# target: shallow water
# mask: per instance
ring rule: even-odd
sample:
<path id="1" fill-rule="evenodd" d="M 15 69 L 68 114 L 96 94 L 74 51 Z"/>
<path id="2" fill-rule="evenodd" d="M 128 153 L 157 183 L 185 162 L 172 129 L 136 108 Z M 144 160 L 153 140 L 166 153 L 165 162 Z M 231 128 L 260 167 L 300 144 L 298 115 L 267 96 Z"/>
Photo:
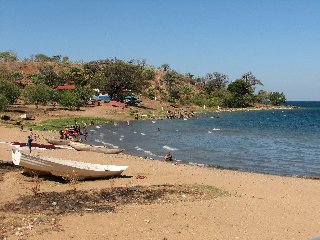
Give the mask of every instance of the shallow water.
<path id="1" fill-rule="evenodd" d="M 166 152 L 170 151 L 176 160 L 205 165 L 239 169 L 249 171 L 282 175 L 313 176 L 320 176 L 320 102 L 316 102 L 303 108 L 291 110 L 259 111 L 205 114 L 193 119 L 183 120 L 132 121 L 129 127 L 126 122 L 113 125 L 103 125 L 92 128 L 91 135 L 87 138 L 91 143 L 112 146 L 117 146 L 124 149 L 126 153 L 157 159 L 162 159 Z"/>

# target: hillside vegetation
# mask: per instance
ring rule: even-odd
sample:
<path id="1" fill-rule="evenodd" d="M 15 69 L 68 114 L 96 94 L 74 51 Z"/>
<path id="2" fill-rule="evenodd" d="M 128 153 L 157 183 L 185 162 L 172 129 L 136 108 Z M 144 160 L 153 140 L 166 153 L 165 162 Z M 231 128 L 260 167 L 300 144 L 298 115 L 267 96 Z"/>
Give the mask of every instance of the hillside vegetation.
<path id="1" fill-rule="evenodd" d="M 255 92 L 257 85 L 263 85 L 262 81 L 258 79 L 250 72 L 245 73 L 237 79 L 230 81 L 228 75 L 217 72 L 208 73 L 204 76 L 197 77 L 190 73 L 179 73 L 166 64 L 159 67 L 150 66 L 143 60 L 132 60 L 128 61 L 116 59 L 110 59 L 79 63 L 70 62 L 68 57 L 57 55 L 49 57 L 43 54 L 37 54 L 28 59 L 19 60 L 15 53 L 8 51 L 0 52 L 0 110 L 5 110 L 12 104 L 18 101 L 28 104 L 40 105 L 55 104 L 71 109 L 78 109 L 86 103 L 94 93 L 93 89 L 98 89 L 103 93 L 108 93 L 113 100 L 123 101 L 126 95 L 133 94 L 142 96 L 159 101 L 183 105 L 194 105 L 212 107 L 229 107 L 236 108 L 254 106 L 258 104 L 265 104 L 278 105 L 286 101 L 285 94 L 278 92 L 269 92 L 262 90 Z M 55 87 L 64 84 L 76 84 L 76 90 L 56 90 Z"/>

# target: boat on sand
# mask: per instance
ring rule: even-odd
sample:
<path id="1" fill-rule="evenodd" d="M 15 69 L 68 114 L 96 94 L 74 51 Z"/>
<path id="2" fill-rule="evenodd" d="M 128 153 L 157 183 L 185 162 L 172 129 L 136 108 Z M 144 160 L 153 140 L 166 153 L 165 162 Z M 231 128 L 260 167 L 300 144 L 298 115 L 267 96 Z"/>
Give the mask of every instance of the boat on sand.
<path id="1" fill-rule="evenodd" d="M 108 177 L 117 176 L 121 174 L 128 166 L 107 165 L 97 164 L 82 162 L 71 160 L 67 160 L 31 154 L 21 150 L 22 149 L 14 146 L 12 148 L 12 159 L 14 164 L 23 167 L 28 171 L 36 172 L 38 174 L 51 174 L 57 176 L 64 177 L 70 179 L 74 178 L 79 180 L 89 178 L 104 178 Z"/>
<path id="2" fill-rule="evenodd" d="M 53 139 L 46 139 L 47 142 L 54 145 L 69 145 L 70 141 L 71 140 L 61 139 L 57 139 L 51 138 Z"/>
<path id="3" fill-rule="evenodd" d="M 72 140 L 69 144 L 71 147 L 79 151 L 90 151 L 102 153 L 109 154 L 117 154 L 123 151 L 122 149 L 116 148 L 108 148 L 104 146 L 99 146 L 86 144 L 78 142 L 72 142 Z"/>

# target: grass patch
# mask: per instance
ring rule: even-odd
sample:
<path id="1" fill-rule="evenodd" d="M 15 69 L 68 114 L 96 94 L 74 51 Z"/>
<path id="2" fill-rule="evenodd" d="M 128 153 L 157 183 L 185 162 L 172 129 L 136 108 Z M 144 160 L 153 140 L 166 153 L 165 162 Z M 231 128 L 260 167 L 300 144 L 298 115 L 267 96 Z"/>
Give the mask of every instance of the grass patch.
<path id="1" fill-rule="evenodd" d="M 215 186 L 211 185 L 207 185 L 195 184 L 194 187 L 199 189 L 200 190 L 208 192 L 216 196 L 230 196 L 232 195 L 228 192 Z"/>
<path id="2" fill-rule="evenodd" d="M 29 128 L 33 128 L 35 130 L 59 130 L 66 127 L 70 127 L 71 125 L 75 125 L 75 120 L 76 120 L 78 124 L 82 125 L 86 122 L 89 126 L 92 121 L 95 124 L 113 123 L 113 120 L 105 118 L 101 118 L 83 117 L 77 117 L 75 118 L 69 118 L 49 119 L 45 120 L 37 124 L 25 124 L 25 127 Z"/>
<path id="3" fill-rule="evenodd" d="M 145 205 L 157 203 L 159 204 L 163 204 L 175 202 L 189 202 L 213 199 L 221 196 L 225 196 L 229 193 L 213 186 L 203 185 L 155 185 L 153 186 L 144 186 L 122 187 L 109 188 L 98 190 L 83 191 L 79 190 L 71 190 L 63 192 L 40 192 L 35 195 L 22 196 L 15 202 L 10 202 L 1 207 L 0 208 L 0 213 L 3 211 L 15 213 L 21 213 L 25 214 L 38 213 L 53 215 L 59 215 L 63 214 L 85 212 L 90 208 L 90 212 L 112 212 L 116 210 L 118 206 L 129 204 L 141 204 Z"/>

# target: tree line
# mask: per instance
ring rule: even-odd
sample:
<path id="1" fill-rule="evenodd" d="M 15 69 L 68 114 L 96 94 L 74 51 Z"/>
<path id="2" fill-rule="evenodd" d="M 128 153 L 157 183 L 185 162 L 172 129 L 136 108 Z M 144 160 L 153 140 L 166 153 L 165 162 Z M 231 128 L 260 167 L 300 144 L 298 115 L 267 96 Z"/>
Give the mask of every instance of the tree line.
<path id="1" fill-rule="evenodd" d="M 197 77 L 189 73 L 180 73 L 171 68 L 167 63 L 157 68 L 147 65 L 145 60 L 131 60 L 107 59 L 78 64 L 70 62 L 68 57 L 64 57 L 60 55 L 48 56 L 44 54 L 36 54 L 29 59 L 19 60 L 15 53 L 7 51 L 0 53 L 0 110 L 6 110 L 9 104 L 14 104 L 19 98 L 27 103 L 38 105 L 57 104 L 72 109 L 78 109 L 86 103 L 94 93 L 93 89 L 97 88 L 111 96 L 115 100 L 122 101 L 129 90 L 134 93 L 143 95 L 152 99 L 182 104 L 193 104 L 201 106 L 215 107 L 215 106 L 236 108 L 253 106 L 257 104 L 263 104 L 280 105 L 286 101 L 285 95 L 281 92 L 269 92 L 262 90 L 255 94 L 257 85 L 263 86 L 262 81 L 258 79 L 250 72 L 245 73 L 236 80 L 229 82 L 229 77 L 223 73 L 215 72 L 209 73 L 202 77 Z M 37 70 L 27 74 L 20 69 L 22 63 L 35 64 Z M 64 84 L 76 84 L 76 90 L 56 90 L 55 86 Z"/>

